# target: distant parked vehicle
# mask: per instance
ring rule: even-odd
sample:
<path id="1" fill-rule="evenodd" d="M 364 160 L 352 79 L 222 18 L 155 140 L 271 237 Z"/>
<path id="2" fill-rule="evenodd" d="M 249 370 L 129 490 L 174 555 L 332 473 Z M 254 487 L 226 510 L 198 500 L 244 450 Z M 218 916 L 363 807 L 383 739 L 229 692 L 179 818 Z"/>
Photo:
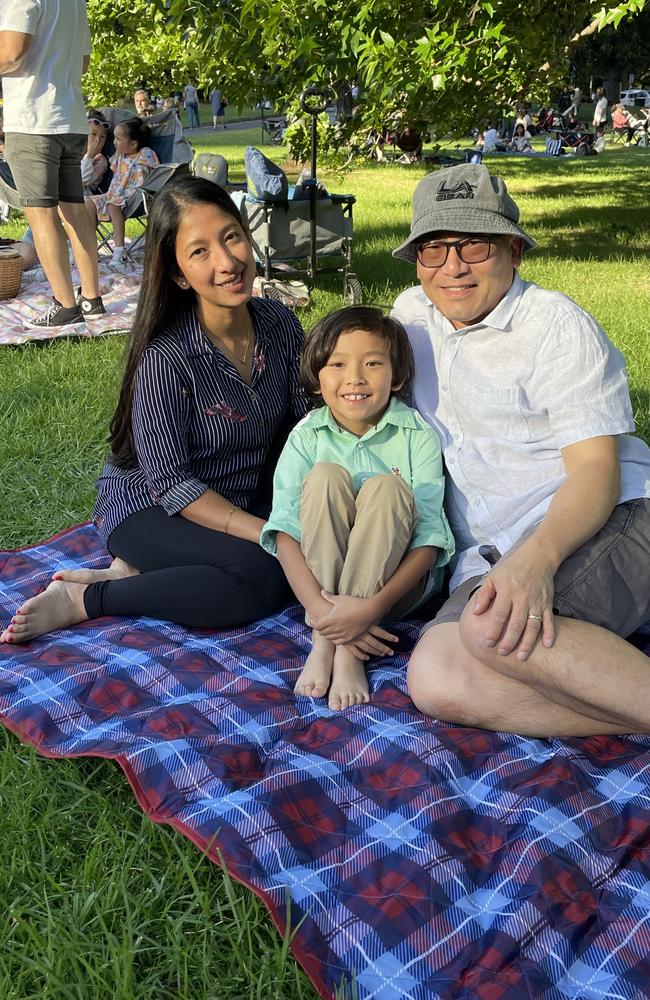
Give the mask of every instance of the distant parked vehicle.
<path id="1" fill-rule="evenodd" d="M 620 101 L 624 106 L 633 107 L 650 107 L 650 91 L 641 89 L 622 90 L 620 97 Z"/>

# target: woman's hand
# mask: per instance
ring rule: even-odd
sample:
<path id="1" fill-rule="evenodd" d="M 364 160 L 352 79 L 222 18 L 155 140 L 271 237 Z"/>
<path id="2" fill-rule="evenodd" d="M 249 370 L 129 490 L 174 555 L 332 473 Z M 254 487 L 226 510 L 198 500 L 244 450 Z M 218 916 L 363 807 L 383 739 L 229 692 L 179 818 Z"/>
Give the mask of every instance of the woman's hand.
<path id="1" fill-rule="evenodd" d="M 517 659 L 524 661 L 528 658 L 540 636 L 545 647 L 551 647 L 555 639 L 555 627 L 553 609 L 555 567 L 546 560 L 534 540 L 529 539 L 498 562 L 473 597 L 473 614 L 485 616 L 485 642 L 487 646 L 498 646 L 498 653 L 505 656 L 516 650 Z"/>
<path id="2" fill-rule="evenodd" d="M 337 645 L 344 645 L 366 637 L 363 642 L 370 643 L 373 648 L 365 652 L 379 653 L 392 652 L 381 640 L 396 642 L 397 638 L 376 624 L 377 612 L 371 598 L 362 598 L 343 595 L 333 595 L 322 589 L 321 595 L 331 606 L 331 610 L 314 622 L 314 627 L 322 635 Z"/>

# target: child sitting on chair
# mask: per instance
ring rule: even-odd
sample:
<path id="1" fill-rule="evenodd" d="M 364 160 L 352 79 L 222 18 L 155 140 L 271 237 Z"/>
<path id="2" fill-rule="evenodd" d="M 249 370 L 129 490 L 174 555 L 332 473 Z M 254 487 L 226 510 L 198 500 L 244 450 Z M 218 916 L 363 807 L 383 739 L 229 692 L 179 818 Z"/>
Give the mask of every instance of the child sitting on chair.
<path id="1" fill-rule="evenodd" d="M 443 568 L 453 553 L 454 542 L 442 508 L 444 488 L 440 443 L 435 432 L 399 396 L 406 395 L 413 372 L 413 355 L 402 324 L 371 307 L 341 308 L 316 324 L 306 341 L 301 360 L 301 382 L 317 407 L 290 434 L 275 471 L 272 512 L 261 533 L 261 545 L 279 558 L 293 591 L 305 608 L 307 624 L 312 626 L 312 649 L 295 686 L 296 694 L 313 697 L 329 696 L 329 708 L 338 710 L 370 700 L 364 662 L 370 655 L 392 654 L 390 643 L 398 640 L 379 624 L 406 616 L 440 588 Z"/>
<path id="2" fill-rule="evenodd" d="M 114 240 L 113 263 L 123 265 L 126 261 L 124 249 L 125 235 L 125 223 L 123 208 L 129 198 L 143 182 L 152 169 L 159 165 L 159 161 L 153 150 L 147 146 L 152 130 L 138 118 L 134 117 L 116 125 L 114 129 L 114 140 L 115 152 L 110 161 L 113 177 L 107 193 L 89 196 L 85 200 L 93 221 L 97 218 L 103 221 L 112 221 Z"/>

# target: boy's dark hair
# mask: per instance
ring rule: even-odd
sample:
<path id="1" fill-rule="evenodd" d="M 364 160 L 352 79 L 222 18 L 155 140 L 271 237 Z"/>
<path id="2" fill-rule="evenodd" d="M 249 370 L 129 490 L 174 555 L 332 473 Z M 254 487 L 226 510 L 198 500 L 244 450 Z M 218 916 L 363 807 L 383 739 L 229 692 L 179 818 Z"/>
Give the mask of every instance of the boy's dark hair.
<path id="1" fill-rule="evenodd" d="M 356 330 L 364 331 L 376 334 L 386 340 L 393 374 L 393 384 L 402 385 L 393 393 L 408 401 L 410 394 L 410 386 L 414 373 L 414 363 L 412 351 L 405 329 L 399 321 L 383 314 L 380 308 L 368 306 L 352 306 L 341 308 L 331 313 L 316 323 L 306 336 L 301 356 L 300 377 L 302 388 L 314 406 L 323 406 L 323 400 L 320 394 L 319 373 L 325 366 L 335 347 L 340 335 Z"/>

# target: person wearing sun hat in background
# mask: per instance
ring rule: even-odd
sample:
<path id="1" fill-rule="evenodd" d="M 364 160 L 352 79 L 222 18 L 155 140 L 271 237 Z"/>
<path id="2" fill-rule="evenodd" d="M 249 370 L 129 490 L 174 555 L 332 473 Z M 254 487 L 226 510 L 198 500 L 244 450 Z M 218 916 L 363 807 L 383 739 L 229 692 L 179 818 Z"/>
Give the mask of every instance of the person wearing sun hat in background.
<path id="1" fill-rule="evenodd" d="M 409 690 L 416 705 L 425 713 L 447 721 L 543 737 L 650 731 L 650 692 L 647 657 L 623 640 L 650 618 L 650 447 L 633 434 L 634 426 L 624 360 L 593 317 L 565 295 L 523 280 L 518 271 L 524 254 L 536 244 L 519 225 L 519 210 L 502 181 L 483 165 L 463 164 L 427 175 L 414 190 L 411 232 L 393 255 L 416 264 L 419 284 L 398 296 L 392 313 L 406 328 L 415 355 L 414 405 L 441 437 L 447 478 L 446 510 L 456 542 L 448 602 L 422 632 L 409 663 Z"/>

